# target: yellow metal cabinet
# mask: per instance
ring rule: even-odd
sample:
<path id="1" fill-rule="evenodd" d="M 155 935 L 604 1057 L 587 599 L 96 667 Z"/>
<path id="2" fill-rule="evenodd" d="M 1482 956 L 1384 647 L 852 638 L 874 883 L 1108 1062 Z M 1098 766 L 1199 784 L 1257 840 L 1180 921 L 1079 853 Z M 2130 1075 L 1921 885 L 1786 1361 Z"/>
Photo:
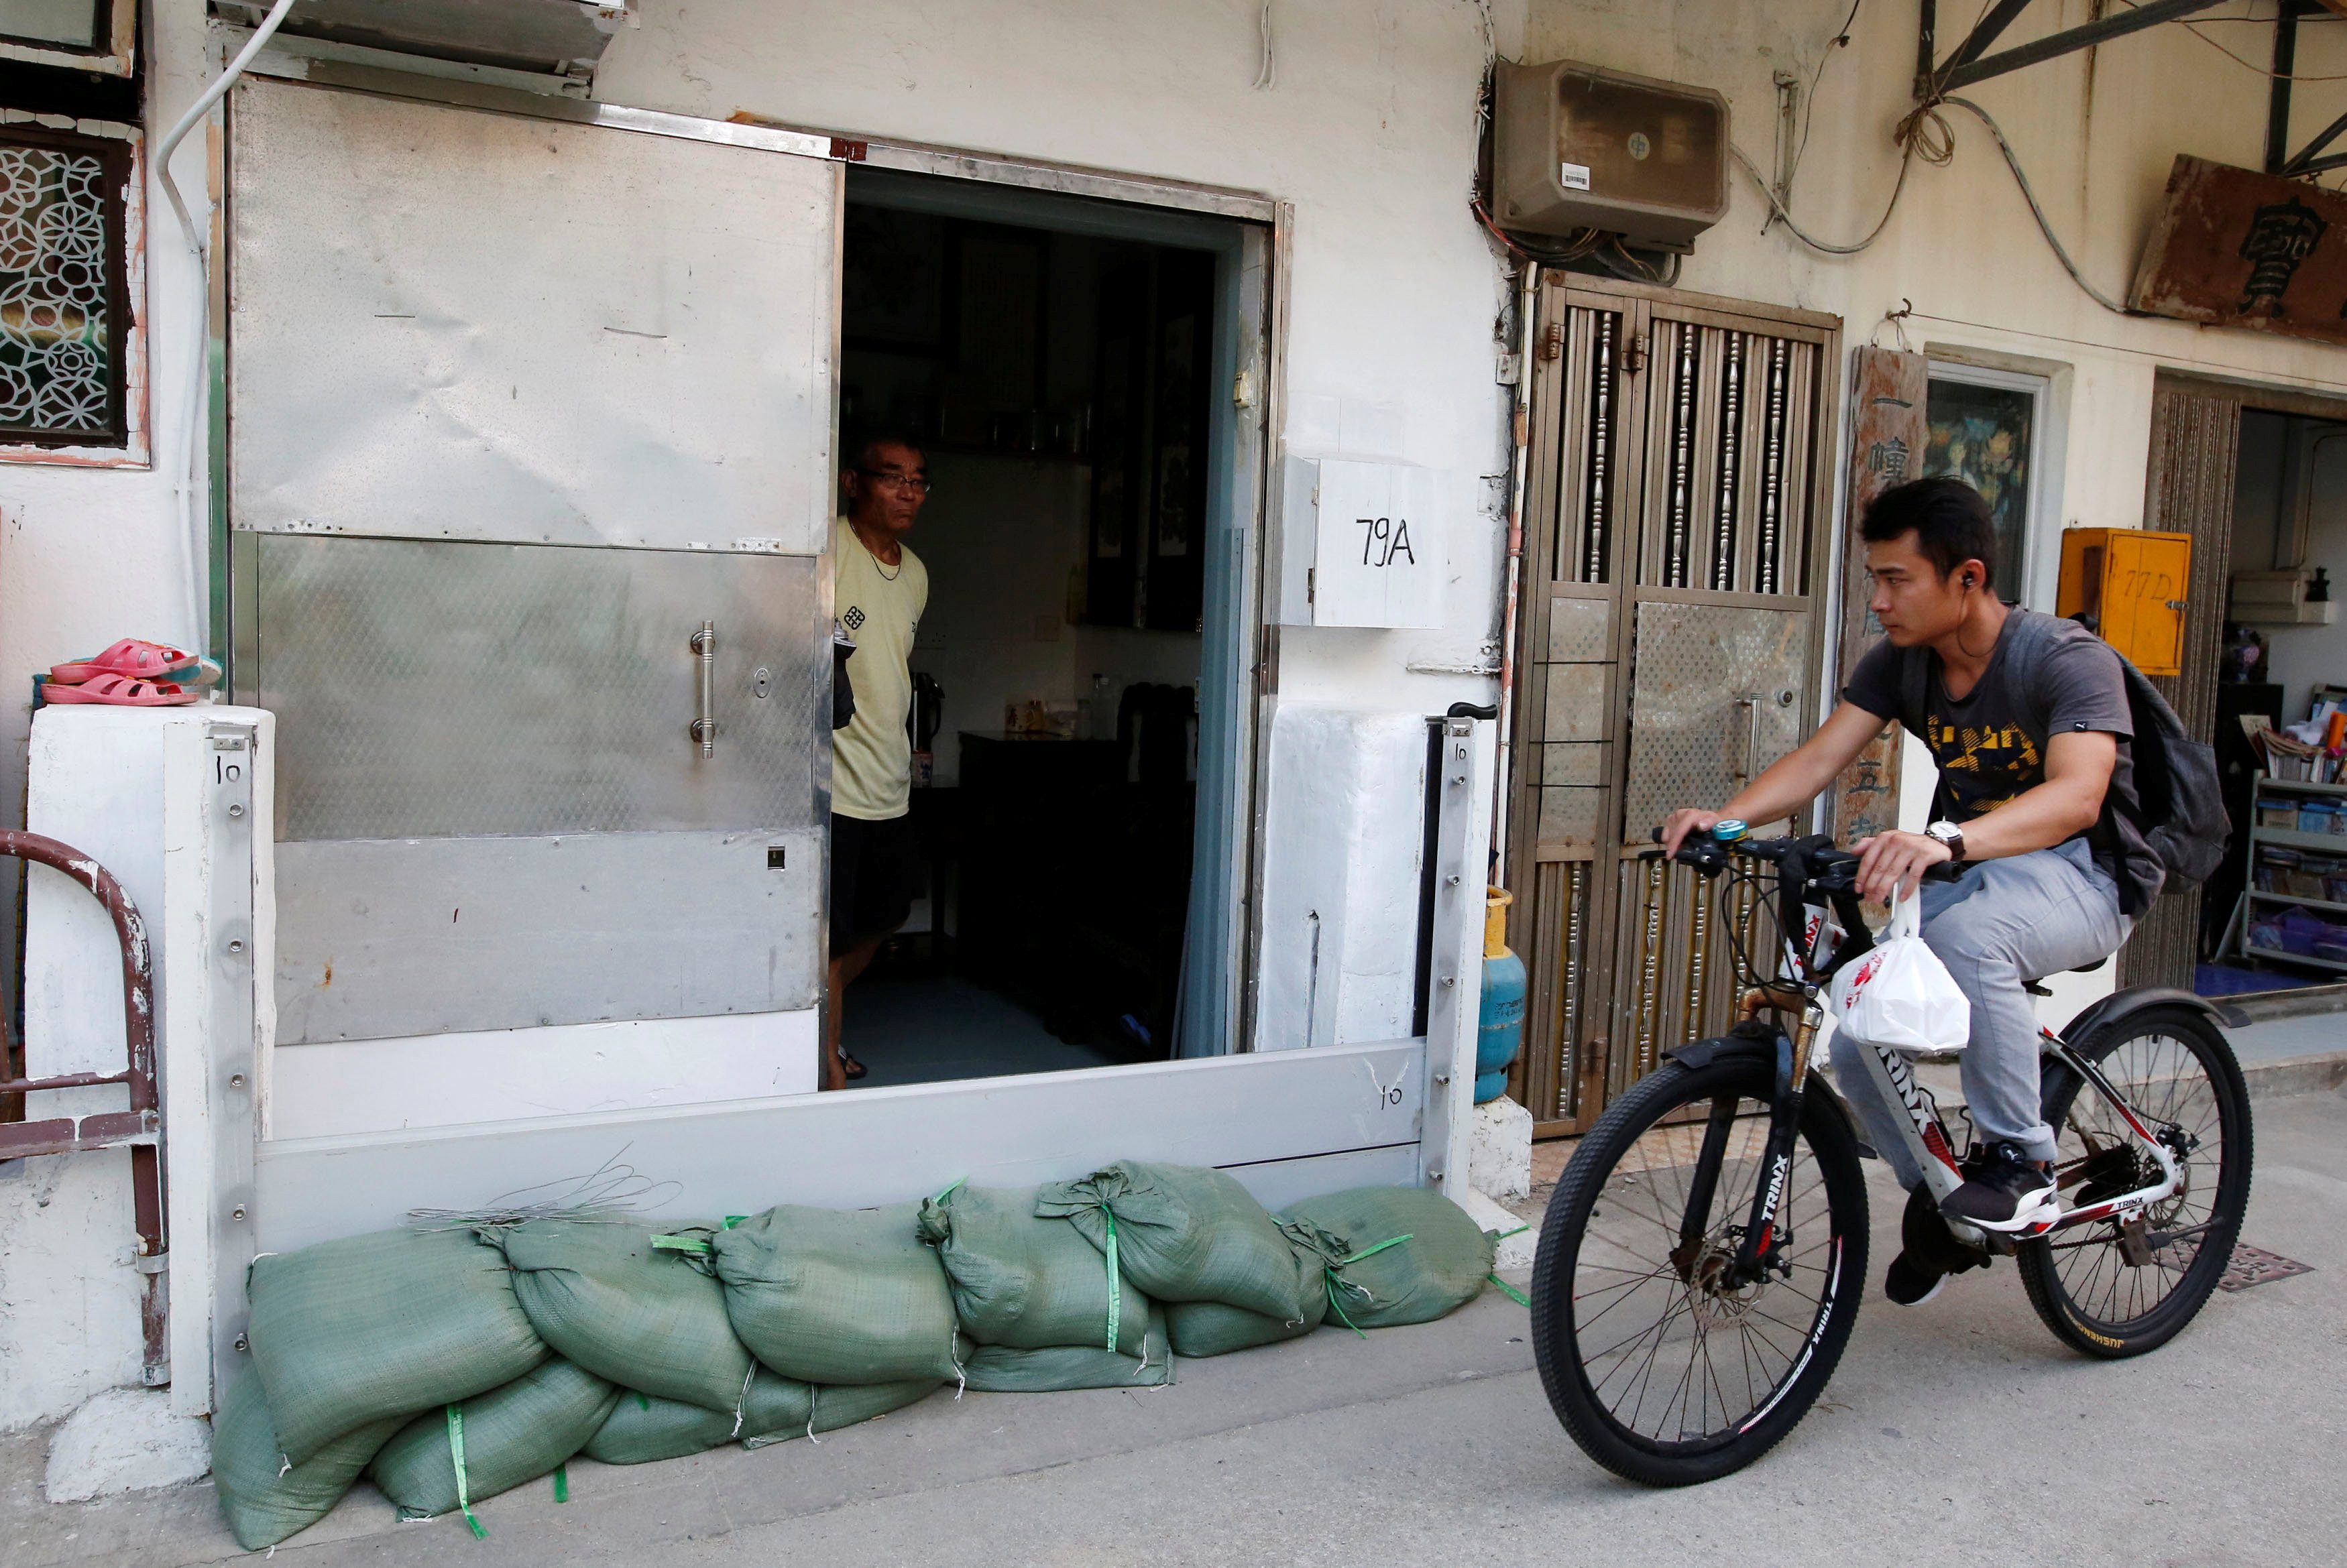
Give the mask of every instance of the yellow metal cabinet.
<path id="1" fill-rule="evenodd" d="M 2191 558 L 2190 535 L 2134 529 L 2081 528 L 2064 532 L 2056 614 L 2079 616 L 2147 677 L 2181 674 L 2180 655 Z"/>

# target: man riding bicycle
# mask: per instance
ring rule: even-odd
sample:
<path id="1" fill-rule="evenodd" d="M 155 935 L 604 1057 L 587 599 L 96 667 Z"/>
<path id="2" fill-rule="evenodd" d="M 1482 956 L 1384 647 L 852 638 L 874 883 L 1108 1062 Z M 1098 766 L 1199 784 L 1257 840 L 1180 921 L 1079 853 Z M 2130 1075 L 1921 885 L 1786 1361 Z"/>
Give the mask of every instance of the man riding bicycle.
<path id="1" fill-rule="evenodd" d="M 1979 1147 L 1941 1214 L 1985 1229 L 2014 1234 L 2055 1213 L 2055 1134 L 2040 1116 L 2038 1023 L 2024 986 L 2050 973 L 2092 964 L 2116 952 L 2161 885 L 2161 867 L 2133 826 L 2132 722 L 2121 662 L 2111 647 L 2078 625 L 2004 604 L 1993 590 L 1997 565 L 1994 531 L 1986 502 L 1962 480 L 1935 476 L 1886 490 L 1867 507 L 1860 528 L 1874 612 L 1886 634 L 1855 667 L 1839 705 L 1817 733 L 1718 809 L 1674 810 L 1662 831 L 1666 854 L 1724 818 L 1771 824 L 1807 808 L 1894 718 L 1928 747 L 1940 773 L 1925 832 L 1886 831 L 1860 841 L 1860 892 L 1881 903 L 1912 893 L 1930 866 L 1964 861 L 1961 880 L 1922 887 L 1922 935 L 1971 1003 L 1971 1029 L 1961 1075 Z M 1923 1185 L 1899 1132 L 1901 1118 L 1861 1070 L 1841 1070 L 1836 1078 L 1911 1195 Z M 1937 1292 L 1947 1267 L 1945 1250 L 1910 1248 L 1891 1265 L 1884 1288 L 1894 1303 L 1918 1304 Z"/>

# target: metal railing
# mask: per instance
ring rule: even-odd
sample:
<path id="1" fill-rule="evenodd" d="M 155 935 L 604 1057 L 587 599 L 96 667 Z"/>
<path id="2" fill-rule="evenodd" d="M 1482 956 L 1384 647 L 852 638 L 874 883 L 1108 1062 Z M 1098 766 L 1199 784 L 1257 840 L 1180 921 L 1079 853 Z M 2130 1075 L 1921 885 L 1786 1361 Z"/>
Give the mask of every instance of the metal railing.
<path id="1" fill-rule="evenodd" d="M 46 1078 L 0 1079 L 0 1095 L 123 1084 L 128 1091 L 128 1110 L 0 1125 L 0 1160 L 124 1147 L 130 1149 L 135 1225 L 138 1237 L 136 1266 L 145 1278 L 140 1308 L 144 1349 L 143 1381 L 152 1387 L 170 1380 L 166 1335 L 168 1314 L 167 1249 L 161 1183 L 162 1115 L 157 1089 L 151 955 L 143 919 L 119 882 L 92 858 L 50 837 L 19 831 L 0 831 L 0 853 L 51 867 L 83 886 L 97 899 L 114 923 L 122 955 L 127 1066 L 116 1074 L 68 1074 Z"/>

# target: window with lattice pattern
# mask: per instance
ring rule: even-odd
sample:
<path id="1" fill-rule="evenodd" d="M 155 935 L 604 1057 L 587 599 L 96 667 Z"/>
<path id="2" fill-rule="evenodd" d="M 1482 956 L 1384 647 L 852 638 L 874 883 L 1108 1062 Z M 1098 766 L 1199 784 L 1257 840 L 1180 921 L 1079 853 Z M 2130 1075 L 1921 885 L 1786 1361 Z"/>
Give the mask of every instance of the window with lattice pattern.
<path id="1" fill-rule="evenodd" d="M 126 413 L 130 320 L 126 274 L 124 193 L 131 177 L 133 151 L 128 142 L 21 125 L 0 126 L 0 445 L 121 447 L 129 440 Z"/>

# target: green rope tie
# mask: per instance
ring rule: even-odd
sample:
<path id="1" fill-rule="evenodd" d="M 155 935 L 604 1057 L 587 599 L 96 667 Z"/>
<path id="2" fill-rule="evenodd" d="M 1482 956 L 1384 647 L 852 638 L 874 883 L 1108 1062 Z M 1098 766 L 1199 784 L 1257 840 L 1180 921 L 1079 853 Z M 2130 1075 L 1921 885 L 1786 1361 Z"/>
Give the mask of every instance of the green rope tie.
<path id="1" fill-rule="evenodd" d="M 967 1183 L 968 1177 L 958 1179 L 936 1196 L 933 1201 L 942 1203 L 956 1191 Z"/>
<path id="2" fill-rule="evenodd" d="M 554 1486 L 554 1501 L 559 1504 L 567 1503 L 569 1500 L 569 1486 L 566 1463 L 557 1466 L 553 1473 Z"/>
<path id="3" fill-rule="evenodd" d="M 1106 1323 L 1106 1349 L 1112 1353 L 1116 1351 L 1120 1335 L 1121 1284 L 1116 1228 L 1112 1211 L 1102 1206 L 1102 1211 L 1106 1220 L 1105 1260 L 1108 1298 Z"/>
<path id="4" fill-rule="evenodd" d="M 648 1397 L 641 1391 L 637 1391 L 634 1396 L 641 1409 L 648 1413 L 651 1410 L 651 1406 Z"/>
<path id="5" fill-rule="evenodd" d="M 651 1237 L 651 1246 L 656 1250 L 666 1250 L 706 1256 L 713 1252 L 712 1243 L 703 1238 L 684 1235 L 658 1235 Z"/>
<path id="6" fill-rule="evenodd" d="M 486 1539 L 488 1533 L 475 1514 L 470 1505 L 463 1435 L 463 1422 L 460 1406 L 452 1402 L 446 1407 L 446 1423 L 459 1507 L 476 1539 Z"/>
<path id="7" fill-rule="evenodd" d="M 1329 1310 L 1335 1313 L 1339 1322 L 1365 1339 L 1367 1335 L 1345 1312 L 1338 1298 L 1337 1288 L 1341 1285 L 1345 1290 L 1373 1300 L 1371 1293 L 1357 1283 L 1340 1278 L 1337 1270 L 1413 1238 L 1414 1233 L 1406 1233 L 1324 1265 L 1324 1287 L 1327 1292 Z"/>
<path id="8" fill-rule="evenodd" d="M 1529 1308 L 1531 1305 L 1529 1298 L 1494 1272 L 1487 1276 L 1490 1282 L 1495 1285 L 1520 1306 Z"/>

